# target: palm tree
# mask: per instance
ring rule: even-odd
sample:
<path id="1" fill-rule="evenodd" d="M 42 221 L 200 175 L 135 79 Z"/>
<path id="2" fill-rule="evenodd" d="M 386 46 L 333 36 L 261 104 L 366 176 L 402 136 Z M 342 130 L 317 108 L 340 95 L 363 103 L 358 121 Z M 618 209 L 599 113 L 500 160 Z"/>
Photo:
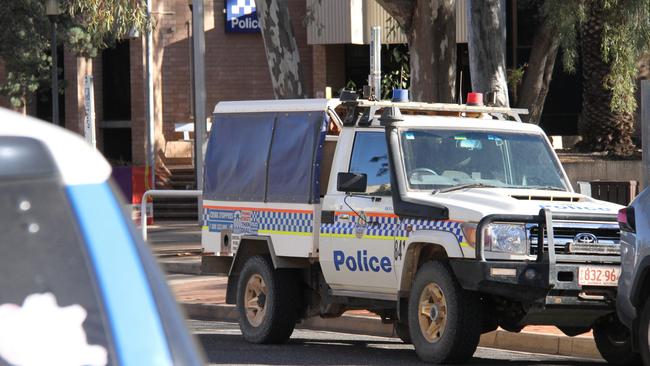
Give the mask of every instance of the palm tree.
<path id="1" fill-rule="evenodd" d="M 632 114 L 628 112 L 615 110 L 611 108 L 613 94 L 609 76 L 612 71 L 612 63 L 604 60 L 602 51 L 603 37 L 603 31 L 605 24 L 605 10 L 600 0 L 589 3 L 586 21 L 581 24 L 580 31 L 581 38 L 580 42 L 583 71 L 583 105 L 578 127 L 583 140 L 579 146 L 582 150 L 599 151 L 604 151 L 617 156 L 627 156 L 634 153 L 635 147 L 632 138 L 634 131 Z"/>

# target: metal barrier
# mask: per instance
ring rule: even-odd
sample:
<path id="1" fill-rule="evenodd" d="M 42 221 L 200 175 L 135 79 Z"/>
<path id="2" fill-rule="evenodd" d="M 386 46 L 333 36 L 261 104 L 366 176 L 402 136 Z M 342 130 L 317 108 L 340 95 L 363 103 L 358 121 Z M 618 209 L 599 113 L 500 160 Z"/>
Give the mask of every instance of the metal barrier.
<path id="1" fill-rule="evenodd" d="M 141 204 L 141 227 L 143 239 L 146 241 L 147 239 L 147 209 L 146 211 L 147 199 L 149 197 L 196 197 L 198 200 L 202 195 L 202 190 L 148 190 L 143 194 Z M 199 216 L 199 220 L 201 219 Z"/>

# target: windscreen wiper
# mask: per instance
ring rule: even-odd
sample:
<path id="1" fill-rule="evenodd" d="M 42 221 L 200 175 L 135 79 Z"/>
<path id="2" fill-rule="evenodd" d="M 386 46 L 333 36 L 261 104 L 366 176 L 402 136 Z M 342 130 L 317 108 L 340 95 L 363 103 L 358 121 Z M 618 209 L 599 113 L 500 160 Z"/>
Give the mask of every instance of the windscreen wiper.
<path id="1" fill-rule="evenodd" d="M 441 189 L 437 189 L 432 192 L 432 194 L 435 194 L 448 192 L 467 188 L 495 188 L 498 186 L 482 183 L 468 183 Z"/>
<path id="2" fill-rule="evenodd" d="M 538 185 L 536 186 L 526 186 L 518 187 L 516 188 L 525 189 L 539 189 L 544 190 L 563 191 L 568 191 L 565 189 L 554 186 L 544 185 Z"/>

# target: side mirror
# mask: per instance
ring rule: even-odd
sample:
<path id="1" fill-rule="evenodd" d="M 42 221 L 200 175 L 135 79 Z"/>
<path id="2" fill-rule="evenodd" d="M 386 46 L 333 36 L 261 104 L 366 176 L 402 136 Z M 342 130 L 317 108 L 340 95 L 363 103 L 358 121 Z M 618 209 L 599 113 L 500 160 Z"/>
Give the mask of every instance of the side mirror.
<path id="1" fill-rule="evenodd" d="M 367 188 L 367 174 L 360 173 L 339 172 L 337 176 L 337 190 L 341 192 L 352 193 L 365 193 Z"/>

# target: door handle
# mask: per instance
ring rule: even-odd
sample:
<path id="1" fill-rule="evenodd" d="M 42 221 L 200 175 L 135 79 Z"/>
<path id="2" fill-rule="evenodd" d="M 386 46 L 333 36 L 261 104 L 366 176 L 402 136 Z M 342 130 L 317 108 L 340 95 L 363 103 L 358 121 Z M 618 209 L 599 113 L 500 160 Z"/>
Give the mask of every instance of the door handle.
<path id="1" fill-rule="evenodd" d="M 342 214 L 338 216 L 338 219 L 342 221 L 346 221 L 350 220 L 350 215 L 346 214 Z"/>

